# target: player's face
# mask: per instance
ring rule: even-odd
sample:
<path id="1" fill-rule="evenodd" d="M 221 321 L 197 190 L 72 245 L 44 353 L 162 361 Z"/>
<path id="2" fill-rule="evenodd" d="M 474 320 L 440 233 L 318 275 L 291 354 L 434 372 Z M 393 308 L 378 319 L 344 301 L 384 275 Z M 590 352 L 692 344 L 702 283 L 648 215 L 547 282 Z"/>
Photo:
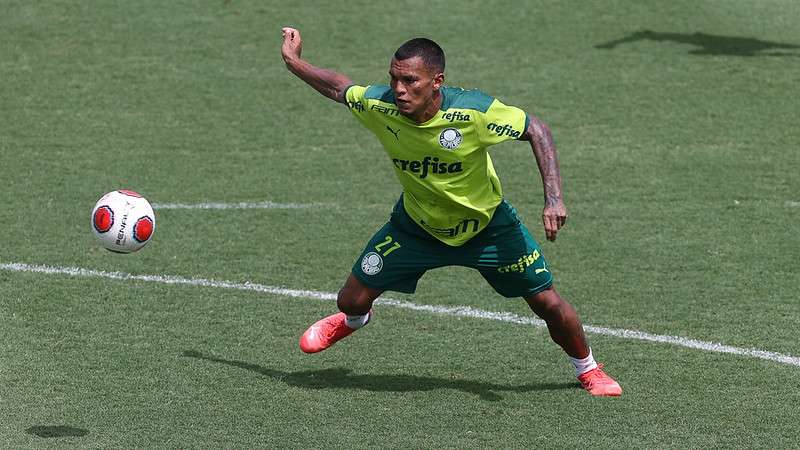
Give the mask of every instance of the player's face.
<path id="1" fill-rule="evenodd" d="M 433 70 L 427 67 L 421 57 L 413 57 L 403 60 L 392 59 L 390 67 L 390 85 L 395 95 L 397 107 L 400 113 L 419 122 L 429 119 L 438 110 L 438 106 L 435 102 L 438 98 L 440 87 L 444 79 L 444 74 Z"/>

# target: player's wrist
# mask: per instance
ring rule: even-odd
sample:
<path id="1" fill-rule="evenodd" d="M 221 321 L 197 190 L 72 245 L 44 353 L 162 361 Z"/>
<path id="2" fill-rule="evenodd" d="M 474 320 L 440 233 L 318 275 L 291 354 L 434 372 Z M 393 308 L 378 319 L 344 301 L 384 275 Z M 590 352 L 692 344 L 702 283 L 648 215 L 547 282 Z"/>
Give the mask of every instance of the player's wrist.
<path id="1" fill-rule="evenodd" d="M 560 192 L 547 192 L 544 196 L 544 201 L 546 206 L 554 206 L 563 205 L 563 199 Z"/>
<path id="2" fill-rule="evenodd" d="M 297 65 L 300 58 L 298 56 L 282 54 L 284 62 L 288 68 L 295 68 Z"/>

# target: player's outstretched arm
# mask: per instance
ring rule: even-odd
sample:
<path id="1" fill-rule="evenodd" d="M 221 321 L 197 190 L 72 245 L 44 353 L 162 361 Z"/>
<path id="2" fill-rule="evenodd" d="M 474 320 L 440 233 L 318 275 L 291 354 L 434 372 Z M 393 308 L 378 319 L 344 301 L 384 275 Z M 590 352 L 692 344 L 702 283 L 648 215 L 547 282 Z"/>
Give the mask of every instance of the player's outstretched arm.
<path id="1" fill-rule="evenodd" d="M 285 26 L 282 30 L 283 35 L 282 56 L 289 70 L 324 96 L 340 103 L 346 103 L 345 94 L 346 89 L 354 83 L 349 78 L 339 73 L 329 70 L 316 67 L 301 58 L 302 42 L 299 30 Z"/>
<path id="2" fill-rule="evenodd" d="M 559 230 L 566 222 L 568 215 L 563 200 L 561 188 L 561 178 L 555 145 L 549 127 L 532 114 L 528 113 L 529 124 L 521 139 L 529 141 L 533 150 L 543 182 L 545 204 L 542 217 L 547 239 L 554 241 Z"/>

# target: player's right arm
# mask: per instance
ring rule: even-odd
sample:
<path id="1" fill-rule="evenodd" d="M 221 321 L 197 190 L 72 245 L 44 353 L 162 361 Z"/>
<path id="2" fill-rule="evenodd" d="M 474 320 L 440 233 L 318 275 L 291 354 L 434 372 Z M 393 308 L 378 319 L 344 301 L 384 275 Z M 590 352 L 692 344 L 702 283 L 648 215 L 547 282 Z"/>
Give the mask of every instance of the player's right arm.
<path id="1" fill-rule="evenodd" d="M 337 72 L 316 67 L 301 58 L 302 42 L 299 31 L 289 27 L 282 28 L 283 38 L 281 53 L 287 68 L 298 77 L 323 95 L 340 103 L 346 103 L 345 95 L 346 91 L 353 83 L 348 77 Z"/>

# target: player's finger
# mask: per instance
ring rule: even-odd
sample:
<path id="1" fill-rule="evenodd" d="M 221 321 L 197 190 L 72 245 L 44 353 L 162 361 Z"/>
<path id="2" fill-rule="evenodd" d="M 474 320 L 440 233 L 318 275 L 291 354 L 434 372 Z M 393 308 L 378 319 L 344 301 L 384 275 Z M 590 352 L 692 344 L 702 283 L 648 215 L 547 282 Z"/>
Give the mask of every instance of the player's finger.
<path id="1" fill-rule="evenodd" d="M 554 242 L 556 235 L 558 229 L 556 221 L 553 217 L 548 215 L 543 215 L 543 222 L 547 239 Z"/>

